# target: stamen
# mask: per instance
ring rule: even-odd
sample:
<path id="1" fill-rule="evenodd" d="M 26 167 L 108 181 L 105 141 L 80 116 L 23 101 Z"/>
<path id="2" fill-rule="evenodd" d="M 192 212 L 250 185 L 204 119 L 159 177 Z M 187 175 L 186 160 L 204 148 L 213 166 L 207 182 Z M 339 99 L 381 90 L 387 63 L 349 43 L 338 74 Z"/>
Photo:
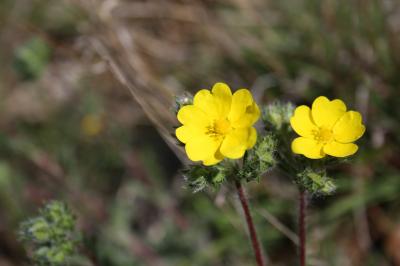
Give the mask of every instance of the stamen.
<path id="1" fill-rule="evenodd" d="M 331 130 L 323 128 L 319 128 L 318 130 L 313 130 L 312 133 L 314 136 L 314 138 L 317 142 L 326 144 L 327 143 L 331 141 L 333 137 L 333 134 Z"/>
<path id="2" fill-rule="evenodd" d="M 231 127 L 230 123 L 227 119 L 223 118 L 225 119 L 215 120 L 212 125 L 208 126 L 206 129 L 206 134 L 214 138 L 218 138 L 223 137 L 227 134 L 228 134 L 231 129 Z"/>

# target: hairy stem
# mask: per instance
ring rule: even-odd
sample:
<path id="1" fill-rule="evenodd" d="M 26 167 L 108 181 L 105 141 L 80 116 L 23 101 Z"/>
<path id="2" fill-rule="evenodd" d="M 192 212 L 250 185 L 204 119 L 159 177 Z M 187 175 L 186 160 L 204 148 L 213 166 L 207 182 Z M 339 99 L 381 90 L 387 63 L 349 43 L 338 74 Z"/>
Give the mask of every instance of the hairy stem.
<path id="1" fill-rule="evenodd" d="M 300 262 L 299 265 L 302 266 L 306 266 L 306 193 L 304 190 L 300 190 L 299 193 L 299 224 L 298 222 L 299 228 L 299 258 Z"/>
<path id="2" fill-rule="evenodd" d="M 252 217 L 250 211 L 248 202 L 246 197 L 244 191 L 242 184 L 238 181 L 236 181 L 235 184 L 239 198 L 241 204 L 244 212 L 245 218 L 249 232 L 250 237 L 257 264 L 259 266 L 265 266 L 264 259 L 263 254 L 262 256 L 261 246 L 258 240 L 257 235 Z"/>

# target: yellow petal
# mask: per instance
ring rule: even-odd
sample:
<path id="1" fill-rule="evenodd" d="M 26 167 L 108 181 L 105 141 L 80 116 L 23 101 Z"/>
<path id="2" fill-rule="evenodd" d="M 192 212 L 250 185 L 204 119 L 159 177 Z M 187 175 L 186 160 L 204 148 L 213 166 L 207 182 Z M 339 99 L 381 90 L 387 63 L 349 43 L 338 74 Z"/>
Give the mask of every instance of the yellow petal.
<path id="1" fill-rule="evenodd" d="M 190 140 L 195 138 L 202 137 L 206 131 L 206 129 L 200 128 L 199 127 L 183 125 L 175 130 L 175 134 L 178 140 L 179 140 L 183 143 L 187 143 Z"/>
<path id="2" fill-rule="evenodd" d="M 197 137 L 188 141 L 185 146 L 185 150 L 190 160 L 195 161 L 205 160 L 214 156 L 217 150 L 220 145 L 220 142 L 215 140 L 215 139 L 206 135 L 202 135 L 204 136 Z"/>
<path id="3" fill-rule="evenodd" d="M 294 139 L 291 145 L 292 151 L 297 154 L 302 154 L 308 158 L 312 159 L 316 159 L 323 158 L 325 155 L 322 149 L 322 144 L 321 144 L 310 138 L 301 137 L 297 137 L 299 138 Z"/>
<path id="4" fill-rule="evenodd" d="M 357 140 L 363 135 L 365 131 L 365 127 L 362 123 L 362 117 L 360 113 L 353 111 L 349 111 L 344 114 L 338 121 L 333 128 L 334 138 L 338 141 L 342 143 L 349 143 Z"/>
<path id="5" fill-rule="evenodd" d="M 349 156 L 353 154 L 358 150 L 358 146 L 352 143 L 345 144 L 334 141 L 332 141 L 324 146 L 323 149 L 326 154 L 337 157 L 344 157 Z"/>
<path id="6" fill-rule="evenodd" d="M 202 110 L 205 114 L 212 119 L 216 119 L 220 116 L 218 106 L 215 100 L 215 99 L 209 90 L 203 89 L 202 89 L 195 94 L 193 101 L 193 105 Z"/>
<path id="7" fill-rule="evenodd" d="M 253 127 L 251 127 L 247 130 L 249 130 L 247 144 L 247 149 L 251 149 L 255 144 L 257 140 L 257 132 L 255 128 Z"/>
<path id="8" fill-rule="evenodd" d="M 252 105 L 253 103 L 253 99 L 251 93 L 246 89 L 240 89 L 233 94 L 232 101 L 231 110 L 229 114 L 228 119 L 231 121 L 235 121 L 239 119 L 245 112 L 247 107 Z"/>
<path id="9" fill-rule="evenodd" d="M 217 83 L 213 86 L 212 90 L 212 94 L 214 98 L 218 110 L 219 116 L 223 117 L 227 117 L 229 113 L 231 106 L 232 98 L 232 94 L 230 89 L 228 85 L 224 83 Z"/>
<path id="10" fill-rule="evenodd" d="M 306 137 L 312 137 L 313 135 L 313 130 L 318 130 L 312 119 L 310 107 L 303 105 L 296 108 L 293 115 L 290 120 L 290 123 L 294 131 L 301 136 Z"/>
<path id="11" fill-rule="evenodd" d="M 312 116 L 313 120 L 317 126 L 326 128 L 327 129 L 332 129 L 336 122 L 345 114 L 346 110 L 346 106 L 341 100 L 337 99 L 330 101 L 325 96 L 321 96 L 314 100 L 312 107 Z"/>
<path id="12" fill-rule="evenodd" d="M 249 133 L 248 128 L 241 128 L 239 129 L 235 129 L 230 132 L 224 139 L 220 148 L 220 152 L 225 156 L 232 159 L 237 159 L 243 157 L 244 153 L 248 146 L 248 135 Z"/>
<path id="13" fill-rule="evenodd" d="M 182 107 L 178 112 L 177 117 L 179 121 L 180 122 L 185 125 L 192 125 L 198 127 L 205 127 L 211 124 L 210 118 L 203 111 L 197 107 L 193 105 L 189 105 Z"/>
<path id="14" fill-rule="evenodd" d="M 224 157 L 218 150 L 212 157 L 208 158 L 203 161 L 203 164 L 207 166 L 214 165 L 218 163 L 224 159 Z"/>
<path id="15" fill-rule="evenodd" d="M 227 119 L 231 122 L 233 127 L 237 128 L 248 127 L 252 126 L 259 118 L 260 112 L 258 105 L 255 103 L 251 94 L 247 89 L 240 89 L 233 94 L 232 99 L 231 109 Z"/>

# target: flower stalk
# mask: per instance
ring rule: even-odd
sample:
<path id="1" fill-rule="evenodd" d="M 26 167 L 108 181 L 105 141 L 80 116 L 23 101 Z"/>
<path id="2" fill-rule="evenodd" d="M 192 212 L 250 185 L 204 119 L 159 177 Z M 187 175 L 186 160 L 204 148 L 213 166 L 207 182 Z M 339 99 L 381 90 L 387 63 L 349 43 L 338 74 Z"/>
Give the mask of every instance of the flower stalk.
<path id="1" fill-rule="evenodd" d="M 245 195 L 244 189 L 240 181 L 235 181 L 235 185 L 244 214 L 248 229 L 256 261 L 258 266 L 265 266 L 264 258 L 262 254 L 262 250 L 260 242 L 258 240 L 257 234 L 252 217 L 250 212 L 249 205 L 247 199 Z"/>

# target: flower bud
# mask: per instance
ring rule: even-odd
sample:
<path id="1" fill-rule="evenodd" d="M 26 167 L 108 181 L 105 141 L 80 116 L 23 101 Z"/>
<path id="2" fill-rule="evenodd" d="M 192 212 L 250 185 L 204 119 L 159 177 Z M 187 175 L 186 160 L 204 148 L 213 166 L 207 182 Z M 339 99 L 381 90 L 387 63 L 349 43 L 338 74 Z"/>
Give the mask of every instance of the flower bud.
<path id="1" fill-rule="evenodd" d="M 67 260 L 74 255 L 75 247 L 78 243 L 80 238 L 79 234 L 75 230 L 75 218 L 68 208 L 64 203 L 56 201 L 52 201 L 45 206 L 40 212 L 39 216 L 21 223 L 19 233 L 20 237 L 32 252 L 32 259 L 36 265 L 52 265 L 56 266 L 61 265 L 68 265 Z"/>
<path id="2" fill-rule="evenodd" d="M 193 95 L 189 92 L 186 91 L 181 94 L 175 97 L 175 100 L 174 111 L 176 115 L 180 109 L 184 106 L 193 104 Z"/>
<path id="3" fill-rule="evenodd" d="M 263 115 L 262 118 L 264 122 L 268 129 L 278 130 L 278 131 L 282 129 L 289 128 L 290 120 L 294 110 L 294 108 L 293 104 L 289 102 L 287 103 L 278 102 L 274 102 L 274 103 L 267 105 L 264 109 Z"/>
<path id="4" fill-rule="evenodd" d="M 204 190 L 208 185 L 217 185 L 221 183 L 225 180 L 225 175 L 220 170 L 215 167 L 208 167 L 201 165 L 192 165 L 183 171 L 183 175 L 188 187 L 193 190 L 194 193 Z"/>
<path id="5" fill-rule="evenodd" d="M 306 168 L 305 170 L 297 175 L 297 182 L 304 188 L 311 193 L 317 195 L 329 195 L 335 192 L 336 186 L 331 178 L 328 177 L 325 170 L 316 171 L 310 168 Z"/>
<path id="6" fill-rule="evenodd" d="M 239 172 L 239 177 L 248 181 L 254 180 L 258 180 L 261 176 L 263 174 L 274 167 L 276 165 L 276 161 L 275 154 L 277 142 L 275 138 L 272 134 L 268 134 L 260 138 L 253 150 L 249 150 L 242 169 L 241 168 Z"/>

